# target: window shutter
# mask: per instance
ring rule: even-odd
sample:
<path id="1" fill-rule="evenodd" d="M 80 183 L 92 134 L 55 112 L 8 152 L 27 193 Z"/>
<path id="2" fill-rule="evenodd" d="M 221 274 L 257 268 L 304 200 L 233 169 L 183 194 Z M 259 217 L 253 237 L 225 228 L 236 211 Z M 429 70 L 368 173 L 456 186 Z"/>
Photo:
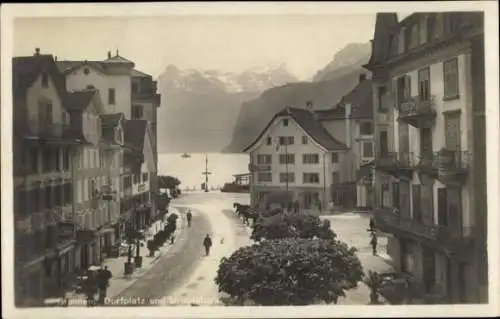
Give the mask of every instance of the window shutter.
<path id="1" fill-rule="evenodd" d="M 392 80 L 391 87 L 391 92 L 389 96 L 390 101 L 388 102 L 392 104 L 394 108 L 397 108 L 397 82 L 396 80 Z"/>
<path id="2" fill-rule="evenodd" d="M 406 93 L 405 98 L 407 100 L 411 98 L 411 78 L 408 74 L 405 78 L 405 89 Z"/>

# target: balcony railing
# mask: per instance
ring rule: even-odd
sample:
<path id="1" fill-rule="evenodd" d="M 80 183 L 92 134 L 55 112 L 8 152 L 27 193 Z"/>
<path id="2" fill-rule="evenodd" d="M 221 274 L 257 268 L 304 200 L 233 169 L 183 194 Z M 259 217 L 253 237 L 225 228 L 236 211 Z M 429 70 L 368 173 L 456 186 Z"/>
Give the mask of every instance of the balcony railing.
<path id="1" fill-rule="evenodd" d="M 375 216 L 376 226 L 383 231 L 390 232 L 396 231 L 401 231 L 414 234 L 418 236 L 433 240 L 437 240 L 438 229 L 438 225 L 426 225 L 419 222 L 410 218 L 405 218 L 398 215 L 394 209 L 384 208 L 378 208 L 375 212 Z"/>
<path id="2" fill-rule="evenodd" d="M 461 151 L 447 150 L 443 149 L 437 153 L 438 162 L 438 166 L 440 169 L 453 170 L 459 171 L 462 170 L 466 170 L 469 168 L 469 164 L 471 160 L 471 154 L 467 151 Z"/>
<path id="3" fill-rule="evenodd" d="M 423 99 L 417 96 L 418 97 L 413 97 L 405 101 L 400 102 L 399 107 L 399 119 L 417 128 L 425 128 L 432 127 L 434 119 L 436 115 L 435 102 L 435 96 L 430 96 L 429 99 Z"/>
<path id="4" fill-rule="evenodd" d="M 403 175 L 406 176 L 412 172 L 414 168 L 414 158 L 413 153 L 393 152 L 388 152 L 384 154 L 378 154 L 375 161 L 376 167 L 389 173 L 395 176 L 399 176 Z"/>
<path id="5" fill-rule="evenodd" d="M 28 122 L 25 128 L 26 135 L 43 139 L 64 139 L 71 138 L 71 128 L 68 124 L 54 123 L 44 123 L 38 120 L 33 120 Z"/>

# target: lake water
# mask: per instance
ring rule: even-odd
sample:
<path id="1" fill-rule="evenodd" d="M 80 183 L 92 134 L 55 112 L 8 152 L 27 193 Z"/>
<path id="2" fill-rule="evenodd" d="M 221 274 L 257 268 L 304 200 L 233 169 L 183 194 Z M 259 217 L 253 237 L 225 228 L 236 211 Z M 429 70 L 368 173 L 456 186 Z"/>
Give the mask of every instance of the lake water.
<path id="1" fill-rule="evenodd" d="M 205 169 L 205 154 L 208 158 L 208 171 L 212 173 L 209 177 L 208 185 L 211 187 L 223 186 L 224 183 L 233 181 L 233 174 L 248 173 L 249 156 L 245 154 L 199 153 L 190 153 L 191 158 L 183 158 L 181 153 L 171 154 L 158 154 L 158 175 L 169 175 L 177 177 L 182 182 L 181 189 L 186 187 L 200 189 L 201 185 L 205 180 L 205 176 L 201 174 Z"/>

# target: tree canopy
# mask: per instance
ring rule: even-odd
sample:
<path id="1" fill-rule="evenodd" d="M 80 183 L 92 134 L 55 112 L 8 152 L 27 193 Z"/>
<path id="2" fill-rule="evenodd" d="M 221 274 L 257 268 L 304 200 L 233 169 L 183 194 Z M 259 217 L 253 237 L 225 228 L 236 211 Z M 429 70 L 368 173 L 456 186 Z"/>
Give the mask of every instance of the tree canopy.
<path id="1" fill-rule="evenodd" d="M 280 213 L 267 217 L 260 217 L 257 221 L 253 228 L 251 239 L 258 241 L 264 239 L 268 240 L 272 239 L 291 238 L 309 238 L 311 239 L 315 237 L 325 239 L 333 239 L 337 236 L 332 230 L 330 226 L 330 222 L 327 220 L 322 221 L 318 216 L 307 213 Z"/>
<path id="2" fill-rule="evenodd" d="M 345 296 L 345 291 L 356 287 L 363 277 L 362 265 L 356 256 L 354 248 L 349 248 L 346 244 L 333 239 L 322 239 L 314 240 L 298 238 L 289 238 L 278 240 L 269 240 L 239 249 L 228 258 L 222 258 L 215 280 L 219 287 L 219 291 L 226 293 L 239 302 L 250 301 L 258 305 L 305 305 L 324 302 L 329 303 L 336 303 L 340 297 Z"/>
<path id="3" fill-rule="evenodd" d="M 167 176 L 162 175 L 158 176 L 158 187 L 161 189 L 176 189 L 181 183 L 181 182 L 178 178 L 171 176 Z"/>

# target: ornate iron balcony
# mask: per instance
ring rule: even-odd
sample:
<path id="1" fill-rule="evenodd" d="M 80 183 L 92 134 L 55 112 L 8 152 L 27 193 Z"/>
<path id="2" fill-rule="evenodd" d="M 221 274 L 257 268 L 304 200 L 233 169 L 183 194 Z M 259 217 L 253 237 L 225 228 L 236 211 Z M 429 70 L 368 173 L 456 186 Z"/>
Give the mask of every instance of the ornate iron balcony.
<path id="1" fill-rule="evenodd" d="M 436 115 L 435 102 L 435 96 L 431 96 L 427 99 L 422 99 L 421 97 L 417 96 L 401 102 L 399 105 L 399 119 L 417 128 L 423 128 L 432 127 L 434 119 Z"/>

